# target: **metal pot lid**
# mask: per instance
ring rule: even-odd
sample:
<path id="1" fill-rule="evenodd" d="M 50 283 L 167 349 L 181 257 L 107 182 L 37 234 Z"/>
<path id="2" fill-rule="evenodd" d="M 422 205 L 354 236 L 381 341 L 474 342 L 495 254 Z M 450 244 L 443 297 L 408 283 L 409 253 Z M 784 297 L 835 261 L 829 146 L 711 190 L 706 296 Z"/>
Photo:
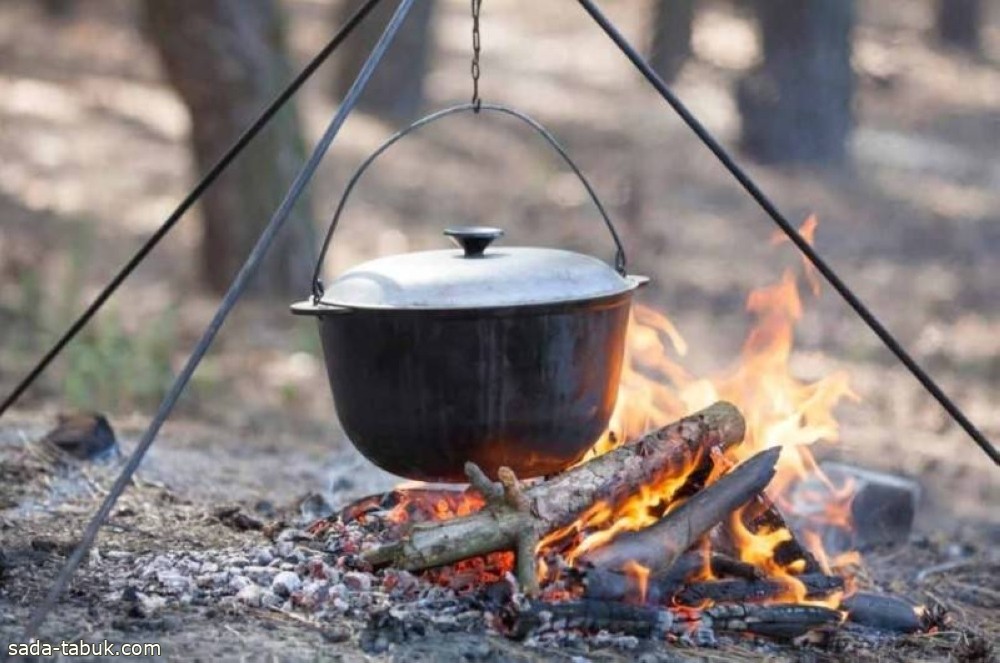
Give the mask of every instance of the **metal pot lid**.
<path id="1" fill-rule="evenodd" d="M 641 277 L 624 277 L 598 258 L 565 250 L 528 247 L 490 247 L 491 243 L 505 234 L 500 229 L 488 227 L 456 227 L 444 231 L 459 248 L 450 250 L 422 251 L 379 258 L 356 266 L 343 273 L 325 288 L 320 305 L 352 308 L 407 309 L 454 309 L 500 307 L 575 301 L 615 295 L 634 289 L 646 281 Z"/>

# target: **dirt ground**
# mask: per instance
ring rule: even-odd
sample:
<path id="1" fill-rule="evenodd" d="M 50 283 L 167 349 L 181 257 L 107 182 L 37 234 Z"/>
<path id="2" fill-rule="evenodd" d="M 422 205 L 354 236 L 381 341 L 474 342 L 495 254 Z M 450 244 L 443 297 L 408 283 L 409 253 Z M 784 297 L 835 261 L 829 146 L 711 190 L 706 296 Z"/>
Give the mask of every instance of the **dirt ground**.
<path id="1" fill-rule="evenodd" d="M 1000 438 L 1000 151 L 1000 16 L 991 16 L 982 57 L 936 49 L 928 39 L 929 1 L 887 4 L 864 0 L 856 36 L 857 118 L 849 165 L 836 170 L 747 166 L 791 218 L 820 217 L 817 247 L 992 440 Z M 192 177 L 183 140 L 190 120 L 162 80 L 155 60 L 136 27 L 135 2 L 84 0 L 74 21 L 45 18 L 29 0 L 2 0 L 0 12 L 0 387 L 6 390 L 182 196 Z M 654 277 L 641 300 L 666 312 L 693 346 L 686 364 L 697 373 L 710 374 L 734 363 L 749 323 L 743 304 L 750 289 L 772 282 L 799 260 L 790 249 L 770 246 L 772 227 L 766 218 L 572 4 L 498 0 L 484 9 L 483 98 L 524 108 L 550 127 L 590 175 L 624 234 L 632 271 Z M 150 483 L 127 498 L 149 517 L 137 531 L 110 527 L 99 544 L 102 549 L 242 545 L 258 534 L 229 532 L 204 517 L 220 503 L 289 505 L 309 491 L 326 491 L 335 504 L 398 482 L 360 459 L 337 429 L 312 327 L 287 315 L 287 302 L 246 302 L 237 310 L 142 472 Z M 610 257 L 610 245 L 576 183 L 532 137 L 502 120 L 469 117 L 429 129 L 385 157 L 359 188 L 326 265 L 330 274 L 375 255 L 442 246 L 441 228 L 461 221 L 502 225 L 510 243 L 562 246 Z M 794 365 L 805 372 L 845 369 L 862 401 L 839 409 L 843 441 L 818 448 L 819 455 L 916 477 L 925 491 L 917 528 L 929 541 L 964 541 L 981 553 L 1000 542 L 1000 484 L 994 467 L 828 288 L 817 301 L 807 296 Z M 22 473 L 26 440 L 37 438 L 67 401 L 76 364 L 66 360 L 0 424 L 2 458 L 5 487 L 0 533 L 17 585 L 0 596 L 0 633 L 9 638 L 45 590 L 78 526 L 95 507 L 105 477 L 84 491 L 77 477 L 65 485 Z M 198 230 L 193 217 L 143 266 L 98 323 L 139 339 L 153 326 L 167 326 L 168 365 L 176 370 L 214 308 L 214 299 L 199 291 L 189 268 Z M 696 26 L 695 55 L 682 72 L 675 90 L 727 146 L 735 143 L 739 125 L 731 88 L 759 51 L 749 21 L 726 4 L 709 1 Z M 362 655 L 302 625 L 254 614 L 204 620 L 193 611 L 140 636 L 169 642 L 179 655 L 235 658 L 249 646 L 263 655 L 310 659 L 318 650 L 353 661 Z M 427 106 L 438 107 L 467 97 L 467 4 L 443 1 Z M 311 191 L 317 218 L 327 218 L 351 170 L 392 128 L 358 115 L 348 122 Z M 99 573 L 85 571 L 66 607 L 49 625 L 51 635 L 91 630 L 115 633 L 114 615 L 101 613 Z M 156 404 L 157 387 L 141 392 L 124 384 L 95 406 L 108 410 L 128 452 Z M 296 56 L 305 59 L 328 35 L 330 10 L 320 0 L 288 0 Z M 307 88 L 299 110 L 314 137 L 333 109 L 321 79 Z M 627 33 L 640 41 L 644 3 L 628 2 L 608 8 Z"/>

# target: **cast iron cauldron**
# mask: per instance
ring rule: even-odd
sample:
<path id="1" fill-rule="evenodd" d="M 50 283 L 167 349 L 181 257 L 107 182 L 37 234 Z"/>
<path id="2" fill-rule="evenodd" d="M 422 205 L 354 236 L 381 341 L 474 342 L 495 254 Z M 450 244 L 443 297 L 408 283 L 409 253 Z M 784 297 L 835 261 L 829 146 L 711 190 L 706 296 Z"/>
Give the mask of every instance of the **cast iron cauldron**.
<path id="1" fill-rule="evenodd" d="M 366 262 L 343 273 L 325 288 L 317 280 L 312 299 L 293 305 L 293 312 L 317 317 L 337 414 L 348 438 L 373 463 L 394 474 L 427 481 L 465 481 L 464 464 L 472 460 L 491 476 L 504 464 L 524 478 L 558 472 L 578 460 L 605 431 L 616 400 L 632 293 L 648 279 L 624 273 L 624 256 L 618 237 L 588 182 L 547 132 L 531 119 L 505 107 L 482 104 L 482 109 L 502 112 L 525 120 L 548 140 L 578 174 L 600 210 L 618 247 L 616 269 L 593 257 L 568 251 L 543 248 L 489 246 L 504 233 L 493 227 L 464 227 L 445 230 L 460 248 L 395 255 Z M 380 153 L 410 130 L 468 106 L 458 106 L 427 117 L 393 137 L 364 163 L 346 189 L 323 248 L 324 253 L 345 201 L 361 174 Z"/>

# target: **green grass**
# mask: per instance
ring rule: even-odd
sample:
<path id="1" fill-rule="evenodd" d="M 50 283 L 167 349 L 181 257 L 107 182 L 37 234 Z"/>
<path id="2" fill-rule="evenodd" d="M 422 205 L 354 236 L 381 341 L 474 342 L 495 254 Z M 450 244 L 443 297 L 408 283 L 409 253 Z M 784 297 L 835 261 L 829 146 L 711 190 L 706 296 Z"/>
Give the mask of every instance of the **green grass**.
<path id="1" fill-rule="evenodd" d="M 45 376 L 45 385 L 50 393 L 55 392 L 64 406 L 82 409 L 121 412 L 153 406 L 158 403 L 174 376 L 170 361 L 177 343 L 176 306 L 169 305 L 161 313 L 142 319 L 137 331 L 129 331 L 122 313 L 113 303 L 106 306 L 67 347 Z M 90 301 L 83 291 L 87 268 L 93 258 L 93 238 L 85 223 L 71 242 L 67 269 L 61 284 L 52 294 L 43 292 L 41 274 L 35 270 L 26 270 L 19 281 L 18 319 L 23 322 L 24 333 L 17 334 L 14 344 L 16 352 L 34 356 L 51 346 Z"/>

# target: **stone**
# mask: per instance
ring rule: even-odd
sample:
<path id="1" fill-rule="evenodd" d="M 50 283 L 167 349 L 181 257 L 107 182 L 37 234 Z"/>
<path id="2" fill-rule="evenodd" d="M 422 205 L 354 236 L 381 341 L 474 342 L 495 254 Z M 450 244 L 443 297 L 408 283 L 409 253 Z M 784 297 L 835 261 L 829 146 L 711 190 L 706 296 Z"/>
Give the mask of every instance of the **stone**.
<path id="1" fill-rule="evenodd" d="M 149 562 L 141 572 L 141 577 L 144 579 L 148 579 L 158 575 L 161 571 L 165 571 L 173 567 L 173 560 L 169 557 L 165 555 L 158 555 Z"/>
<path id="2" fill-rule="evenodd" d="M 194 584 L 192 579 L 174 571 L 161 571 L 157 573 L 157 581 L 168 591 L 179 594 L 189 591 L 193 588 Z"/>
<path id="3" fill-rule="evenodd" d="M 272 551 L 268 548 L 259 548 L 254 551 L 252 555 L 254 565 L 261 566 L 269 566 L 274 559 Z"/>
<path id="4" fill-rule="evenodd" d="M 232 575 L 229 579 L 228 583 L 230 588 L 235 591 L 238 592 L 248 586 L 253 585 L 253 582 L 245 576 L 239 575 Z"/>
<path id="5" fill-rule="evenodd" d="M 266 585 L 271 583 L 278 573 L 278 569 L 268 566 L 248 566 L 243 569 L 244 574 L 253 581 L 259 584 Z"/>
<path id="6" fill-rule="evenodd" d="M 842 485 L 847 481 L 853 481 L 856 487 L 851 507 L 854 529 L 855 545 L 861 549 L 905 543 L 911 533 L 921 492 L 919 485 L 915 481 L 901 476 L 869 470 L 845 464 L 828 462 L 820 466 L 835 485 Z"/>
<path id="7" fill-rule="evenodd" d="M 53 450 L 58 457 L 71 458 L 82 461 L 106 462 L 120 457 L 121 453 L 115 433 L 106 417 L 98 413 L 59 413 L 57 425 L 38 443 L 49 450 Z"/>
<path id="8" fill-rule="evenodd" d="M 340 624 L 333 624 L 333 625 L 323 630 L 321 634 L 326 641 L 333 643 L 337 643 L 344 642 L 350 639 L 352 635 L 352 631 L 348 626 Z"/>
<path id="9" fill-rule="evenodd" d="M 825 462 L 820 464 L 820 468 L 839 491 L 851 485 L 853 496 L 850 503 L 852 530 L 832 525 L 821 528 L 819 532 L 827 551 L 834 554 L 854 549 L 865 550 L 880 546 L 898 545 L 907 541 L 911 533 L 921 492 L 919 485 L 914 481 L 905 477 L 866 469 L 838 462 Z M 793 519 L 800 528 L 816 529 L 816 516 L 821 516 L 829 504 L 824 498 L 831 494 L 825 484 L 816 477 L 800 483 L 792 492 Z"/>
<path id="10" fill-rule="evenodd" d="M 290 571 L 282 571 L 275 576 L 272 582 L 271 587 L 274 592 L 281 597 L 286 598 L 301 587 L 302 582 L 298 575 Z"/>
<path id="11" fill-rule="evenodd" d="M 264 591 L 261 587 L 253 584 L 249 584 L 241 589 L 236 595 L 236 599 L 240 602 L 251 607 L 260 607 L 262 604 L 262 599 Z"/>
<path id="12" fill-rule="evenodd" d="M 213 574 L 203 574 L 195 577 L 195 583 L 197 587 L 204 589 L 209 589 L 217 585 L 216 584 Z"/>
<path id="13" fill-rule="evenodd" d="M 354 592 L 369 592 L 371 589 L 372 579 L 370 575 L 363 572 L 351 571 L 344 574 L 341 582 Z"/>
<path id="14" fill-rule="evenodd" d="M 281 608 L 285 603 L 285 598 L 279 596 L 276 592 L 269 590 L 263 590 L 261 597 L 261 606 L 267 608 Z"/>
<path id="15" fill-rule="evenodd" d="M 164 598 L 157 596 L 150 596 L 138 591 L 134 586 L 127 586 L 123 591 L 121 597 L 122 602 L 127 606 L 127 613 L 130 617 L 141 619 L 149 618 L 165 606 L 166 602 Z"/>

